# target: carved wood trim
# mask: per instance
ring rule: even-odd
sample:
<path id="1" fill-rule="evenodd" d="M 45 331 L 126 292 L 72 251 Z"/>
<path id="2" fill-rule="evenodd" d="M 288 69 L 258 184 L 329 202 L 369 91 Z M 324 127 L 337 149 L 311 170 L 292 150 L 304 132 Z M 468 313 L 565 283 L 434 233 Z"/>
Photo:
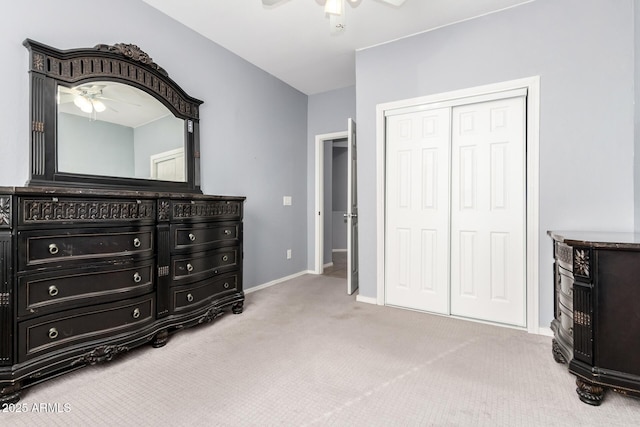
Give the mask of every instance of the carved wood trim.
<path id="1" fill-rule="evenodd" d="M 0 228 L 5 228 L 9 229 L 12 225 L 12 211 L 11 196 L 0 196 Z"/>
<path id="2" fill-rule="evenodd" d="M 104 346 L 100 346 L 85 354 L 81 357 L 72 362 L 72 365 L 83 364 L 95 364 L 110 361 L 117 355 L 124 352 L 126 352 L 130 349 L 126 346 L 122 346 L 106 345 Z"/>
<path id="3" fill-rule="evenodd" d="M 224 216 L 240 216 L 241 214 L 242 203 L 240 202 L 223 201 L 217 202 L 208 202 L 193 201 L 189 202 L 174 202 L 172 213 L 174 219 L 191 218 L 208 218 Z"/>
<path id="4" fill-rule="evenodd" d="M 155 204 L 153 200 L 131 201 L 114 200 L 116 201 L 94 200 L 79 201 L 75 200 L 64 200 L 22 199 L 21 223 L 25 224 L 46 222 L 53 223 L 71 221 L 77 222 L 110 221 L 155 220 Z"/>
<path id="5" fill-rule="evenodd" d="M 199 106 L 203 102 L 185 94 L 179 86 L 172 81 L 165 70 L 153 61 L 149 55 L 137 46 L 133 44 L 120 43 L 113 45 L 100 44 L 92 48 L 86 48 L 63 51 L 29 40 L 24 43 L 32 53 L 31 70 L 52 78 L 69 83 L 75 83 L 83 80 L 100 78 L 101 77 L 128 81 L 144 88 L 166 102 L 179 114 L 185 118 L 199 119 Z"/>

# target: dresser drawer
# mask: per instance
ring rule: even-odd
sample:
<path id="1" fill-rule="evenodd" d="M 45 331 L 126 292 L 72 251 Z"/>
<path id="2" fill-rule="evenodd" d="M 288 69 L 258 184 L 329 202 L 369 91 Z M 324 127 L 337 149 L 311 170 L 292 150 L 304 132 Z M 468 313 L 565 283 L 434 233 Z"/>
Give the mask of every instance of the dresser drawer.
<path id="1" fill-rule="evenodd" d="M 30 267 L 72 262 L 85 259 L 109 258 L 135 255 L 137 257 L 152 256 L 154 249 L 154 238 L 155 228 L 151 227 L 142 228 L 119 228 L 106 231 L 102 229 L 79 229 L 46 231 L 19 231 L 19 271 Z"/>
<path id="2" fill-rule="evenodd" d="M 238 247 L 230 247 L 228 248 L 222 248 L 214 251 L 204 252 L 187 256 L 174 256 L 172 260 L 172 269 L 171 267 L 172 280 L 177 281 L 191 281 L 201 279 L 237 268 L 239 260 L 239 251 Z"/>
<path id="3" fill-rule="evenodd" d="M 29 274 L 18 277 L 18 313 L 20 317 L 44 314 L 76 306 L 106 302 L 152 292 L 154 284 L 154 265 L 153 260 L 146 260 L 138 263 L 130 263 L 124 266 L 120 265 L 97 268 L 69 270 L 61 272 L 53 272 Z"/>
<path id="4" fill-rule="evenodd" d="M 237 291 L 238 287 L 238 278 L 237 274 L 224 276 L 197 282 L 189 286 L 183 287 L 173 287 L 172 296 L 171 311 L 175 313 L 195 308 L 208 303 L 213 300 L 230 292 Z"/>
<path id="5" fill-rule="evenodd" d="M 149 295 L 140 298 L 113 303 L 104 304 L 82 309 L 70 310 L 62 314 L 46 316 L 39 318 L 18 323 L 19 335 L 19 361 L 21 362 L 56 349 L 79 344 L 105 336 L 111 336 L 149 324 L 154 320 L 154 297 Z"/>
<path id="6" fill-rule="evenodd" d="M 216 246 L 233 244 L 238 241 L 241 231 L 241 224 L 234 222 L 229 223 L 211 224 L 177 225 L 172 225 L 172 249 L 177 251 L 184 250 L 203 250 L 210 249 Z"/>

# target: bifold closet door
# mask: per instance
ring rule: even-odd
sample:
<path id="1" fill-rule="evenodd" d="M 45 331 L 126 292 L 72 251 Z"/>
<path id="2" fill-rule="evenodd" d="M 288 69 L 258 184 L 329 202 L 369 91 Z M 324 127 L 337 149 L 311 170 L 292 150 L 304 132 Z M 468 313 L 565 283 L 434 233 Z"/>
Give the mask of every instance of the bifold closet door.
<path id="1" fill-rule="evenodd" d="M 451 197 L 451 314 L 466 317 L 520 326 L 526 325 L 525 247 L 526 191 L 525 96 L 512 98 L 460 106 L 452 108 L 452 127 L 451 150 L 452 155 Z"/>
<path id="2" fill-rule="evenodd" d="M 449 306 L 449 231 L 450 123 L 450 107 L 387 117 L 386 130 L 386 183 L 385 304 L 439 313 L 448 314 Z"/>

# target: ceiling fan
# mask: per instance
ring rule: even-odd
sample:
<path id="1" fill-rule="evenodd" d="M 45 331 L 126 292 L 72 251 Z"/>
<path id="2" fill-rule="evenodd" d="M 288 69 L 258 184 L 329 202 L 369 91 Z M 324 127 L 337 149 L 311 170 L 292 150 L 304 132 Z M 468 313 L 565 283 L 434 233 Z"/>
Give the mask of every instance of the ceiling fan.
<path id="1" fill-rule="evenodd" d="M 400 6 L 407 0 L 377 0 L 386 3 L 387 3 L 394 6 Z M 262 0 L 262 3 L 267 6 L 271 6 L 284 1 L 285 0 Z M 328 0 L 327 0 L 326 4 L 336 3 L 336 1 Z M 354 3 L 355 3 L 359 0 L 349 0 L 349 2 Z M 327 5 L 325 5 L 326 9 Z"/>
<path id="2" fill-rule="evenodd" d="M 325 12 L 329 17 L 331 30 L 333 32 L 338 32 L 344 30 L 345 26 L 345 21 L 344 16 L 345 9 L 344 5 L 347 0 L 326 0 L 324 8 Z M 406 0 L 376 0 L 397 7 L 401 6 Z M 273 6 L 286 0 L 262 0 L 263 5 L 268 6 Z M 349 0 L 347 1 L 353 4 L 357 3 L 361 0 Z"/>
<path id="3" fill-rule="evenodd" d="M 127 100 L 117 91 L 117 87 L 112 87 L 105 84 L 88 84 L 70 88 L 62 86 L 59 86 L 60 93 L 59 102 L 61 104 L 73 102 L 76 107 L 86 113 L 92 114 L 104 112 L 107 108 L 117 113 L 119 111 L 111 105 L 106 104 L 113 102 L 124 103 L 139 107 L 140 105 Z"/>

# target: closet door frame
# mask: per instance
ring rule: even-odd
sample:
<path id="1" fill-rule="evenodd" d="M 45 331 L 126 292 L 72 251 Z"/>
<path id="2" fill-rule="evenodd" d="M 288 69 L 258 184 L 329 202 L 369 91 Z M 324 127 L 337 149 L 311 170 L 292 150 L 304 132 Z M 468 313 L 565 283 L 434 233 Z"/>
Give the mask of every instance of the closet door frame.
<path id="1" fill-rule="evenodd" d="M 376 301 L 378 305 L 385 305 L 385 220 L 386 158 L 385 152 L 386 138 L 386 116 L 419 109 L 423 106 L 433 107 L 469 103 L 469 98 L 488 97 L 495 97 L 497 93 L 522 89 L 526 90 L 526 142 L 526 189 L 527 193 L 526 210 L 526 300 L 527 322 L 526 330 L 530 333 L 540 333 L 539 318 L 539 259 L 538 255 L 539 249 L 539 123 L 540 95 L 539 90 L 540 80 L 539 76 L 531 77 L 437 94 L 380 104 L 376 107 L 376 195 L 377 205 L 376 209 L 377 239 L 377 296 Z"/>

